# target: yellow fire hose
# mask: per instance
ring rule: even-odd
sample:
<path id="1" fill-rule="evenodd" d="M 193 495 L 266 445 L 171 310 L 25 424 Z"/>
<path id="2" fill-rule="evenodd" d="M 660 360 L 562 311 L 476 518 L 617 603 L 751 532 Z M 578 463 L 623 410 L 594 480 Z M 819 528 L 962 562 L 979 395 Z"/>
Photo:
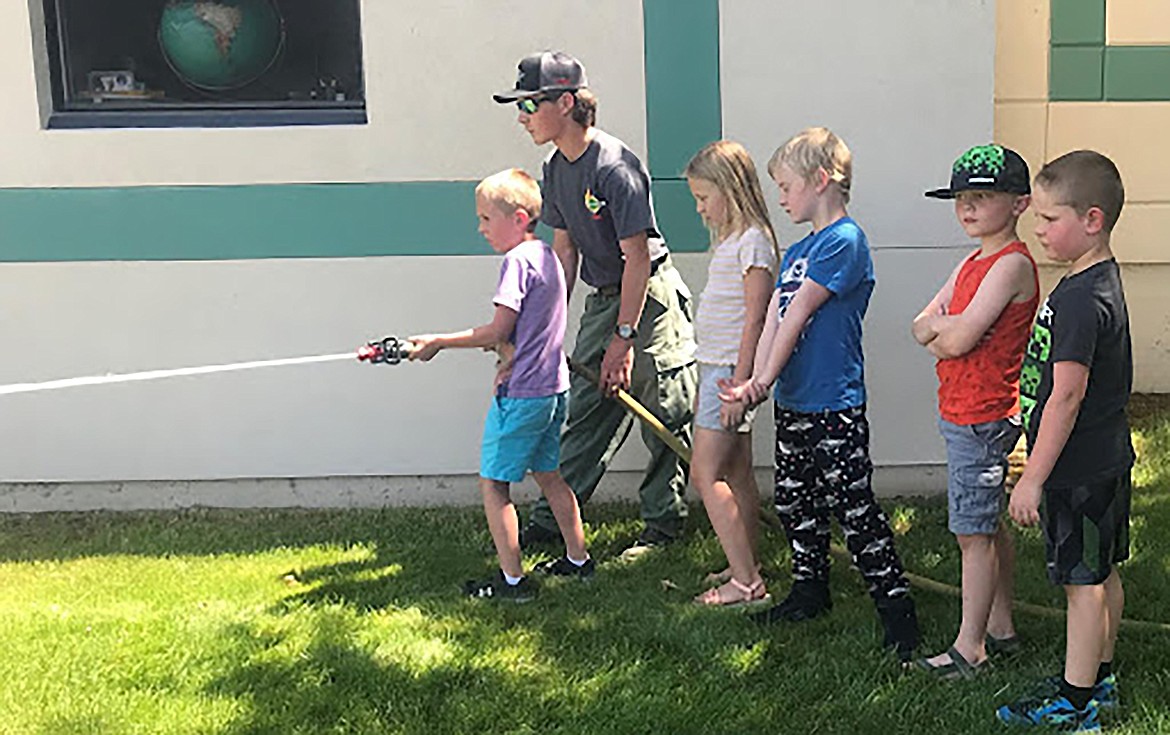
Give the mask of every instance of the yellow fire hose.
<path id="1" fill-rule="evenodd" d="M 626 391 L 619 388 L 613 397 L 628 411 L 645 424 L 689 466 L 692 458 L 691 448 L 687 446 L 644 406 Z M 961 599 L 962 593 L 960 588 L 905 571 L 906 579 L 916 588 Z M 1063 619 L 1067 616 L 1065 610 L 1014 600 L 1013 609 L 1036 616 L 1054 619 Z M 1170 624 L 1122 618 L 1121 627 L 1131 630 L 1170 632 Z M 570 361 L 569 366 L 571 370 L 587 380 L 595 386 L 599 383 L 597 374 L 589 367 Z M 775 530 L 783 530 L 780 521 L 766 505 L 759 515 L 764 524 Z M 846 549 L 837 544 L 831 544 L 832 555 L 846 563 L 852 563 L 852 557 Z"/>

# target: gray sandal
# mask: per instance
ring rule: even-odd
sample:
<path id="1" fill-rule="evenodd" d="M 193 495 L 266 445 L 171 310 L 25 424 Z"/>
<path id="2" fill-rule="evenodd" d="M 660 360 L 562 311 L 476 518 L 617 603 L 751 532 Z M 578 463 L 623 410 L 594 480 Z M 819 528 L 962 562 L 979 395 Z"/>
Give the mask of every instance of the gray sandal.
<path id="1" fill-rule="evenodd" d="M 940 680 L 949 681 L 959 679 L 969 679 L 973 678 L 990 665 L 986 659 L 978 664 L 973 664 L 966 660 L 953 646 L 946 651 L 951 661 L 944 664 L 931 664 L 927 658 L 920 658 L 915 661 L 915 667 L 929 673 Z"/>

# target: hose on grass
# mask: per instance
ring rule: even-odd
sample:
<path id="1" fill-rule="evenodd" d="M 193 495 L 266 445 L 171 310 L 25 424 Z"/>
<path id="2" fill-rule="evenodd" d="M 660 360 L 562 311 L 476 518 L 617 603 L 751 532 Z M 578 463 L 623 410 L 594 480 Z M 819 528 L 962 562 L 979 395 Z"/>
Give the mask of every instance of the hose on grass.
<path id="1" fill-rule="evenodd" d="M 689 465 L 692 457 L 691 449 L 684 444 L 672 433 L 647 409 L 629 394 L 619 389 L 615 397 L 626 410 L 648 426 L 675 452 L 678 457 Z M 962 599 L 962 590 L 958 587 L 905 571 L 905 576 L 912 586 L 925 591 Z M 1012 605 L 1015 610 L 1042 618 L 1063 620 L 1066 616 L 1066 610 L 1015 600 Z M 1120 624 L 1123 629 L 1138 631 L 1170 633 L 1170 624 L 1123 618 Z M 759 516 L 762 522 L 771 529 L 783 532 L 782 524 L 769 506 L 762 506 Z M 597 374 L 587 367 L 570 361 L 569 368 L 596 386 L 598 382 Z M 833 556 L 846 563 L 852 563 L 852 557 L 846 549 L 837 544 L 830 544 L 830 550 Z"/>

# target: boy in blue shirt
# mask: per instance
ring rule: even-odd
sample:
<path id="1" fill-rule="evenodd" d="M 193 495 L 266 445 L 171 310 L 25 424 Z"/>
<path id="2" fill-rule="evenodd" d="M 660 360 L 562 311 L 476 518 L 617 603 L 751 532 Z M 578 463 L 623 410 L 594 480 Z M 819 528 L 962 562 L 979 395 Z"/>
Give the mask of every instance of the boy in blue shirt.
<path id="1" fill-rule="evenodd" d="M 800 621 L 813 618 L 829 610 L 829 556 L 831 516 L 838 518 L 854 562 L 866 581 L 885 630 L 885 646 L 894 648 L 902 661 L 908 661 L 919 640 L 915 608 L 887 519 L 872 493 L 861 324 L 876 280 L 865 234 L 846 211 L 851 183 L 851 155 L 844 142 L 826 128 L 809 128 L 792 138 L 772 156 L 768 169 L 780 190 L 780 204 L 795 223 L 810 223 L 814 232 L 787 249 L 749 381 L 737 385 L 726 380 L 721 398 L 755 405 L 765 400 L 774 382 L 776 440 L 775 503 L 791 547 L 794 584 L 785 601 L 753 617 L 759 622 Z"/>

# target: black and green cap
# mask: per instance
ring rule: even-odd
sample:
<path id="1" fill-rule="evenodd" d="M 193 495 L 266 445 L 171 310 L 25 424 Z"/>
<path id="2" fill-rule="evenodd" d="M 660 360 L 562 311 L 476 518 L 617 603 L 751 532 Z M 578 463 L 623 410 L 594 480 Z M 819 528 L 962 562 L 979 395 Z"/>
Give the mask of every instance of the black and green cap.
<path id="1" fill-rule="evenodd" d="M 954 199 L 958 192 L 970 190 L 996 191 L 1022 195 L 1031 194 L 1029 169 L 1023 158 L 1013 150 L 996 144 L 974 146 L 961 155 L 953 164 L 950 186 L 925 192 L 925 196 L 942 199 Z"/>

